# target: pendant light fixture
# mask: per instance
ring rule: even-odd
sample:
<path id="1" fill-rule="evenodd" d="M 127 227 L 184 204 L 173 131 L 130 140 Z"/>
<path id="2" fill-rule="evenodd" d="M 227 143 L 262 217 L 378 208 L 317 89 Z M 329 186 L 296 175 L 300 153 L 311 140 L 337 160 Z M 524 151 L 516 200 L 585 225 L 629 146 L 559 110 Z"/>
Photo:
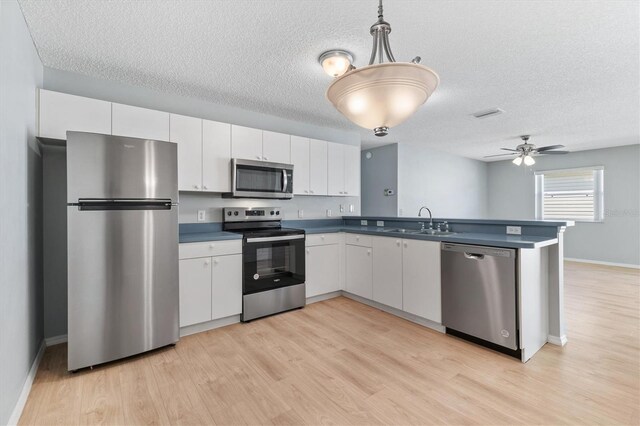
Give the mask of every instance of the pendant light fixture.
<path id="1" fill-rule="evenodd" d="M 420 64 L 421 58 L 417 57 L 410 62 L 396 62 L 391 50 L 388 37 L 392 27 L 383 18 L 382 0 L 380 0 L 378 8 L 378 20 L 370 27 L 370 33 L 373 37 L 373 45 L 369 65 L 357 69 L 350 63 L 352 56 L 342 55 L 346 60 L 339 66 L 331 68 L 333 74 L 327 71 L 331 75 L 341 72 L 327 89 L 326 96 L 336 109 L 351 121 L 364 128 L 372 129 L 376 136 L 384 136 L 388 134 L 389 128 L 397 126 L 409 118 L 431 95 L 439 84 L 439 77 L 434 71 Z M 321 54 L 320 61 L 326 71 L 325 62 L 335 50 Z M 345 66 L 347 59 L 350 65 Z M 386 56 L 387 62 L 383 62 Z"/>

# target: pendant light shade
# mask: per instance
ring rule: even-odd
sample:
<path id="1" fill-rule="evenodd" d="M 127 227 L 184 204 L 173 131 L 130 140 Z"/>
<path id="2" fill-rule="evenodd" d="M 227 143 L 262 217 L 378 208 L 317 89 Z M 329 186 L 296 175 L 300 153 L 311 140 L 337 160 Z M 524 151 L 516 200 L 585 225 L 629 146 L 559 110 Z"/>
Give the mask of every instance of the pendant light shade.
<path id="1" fill-rule="evenodd" d="M 389 128 L 397 126 L 409 118 L 431 95 L 438 85 L 439 81 L 438 75 L 430 69 L 419 64 L 394 62 L 366 66 L 349 72 L 338 78 L 330 85 L 326 93 L 327 98 L 339 112 L 356 124 L 364 128 L 373 129 L 376 135 L 383 136 L 387 134 Z"/>
<path id="2" fill-rule="evenodd" d="M 369 65 L 358 69 L 351 65 L 344 74 L 339 75 L 327 89 L 326 97 L 340 113 L 359 126 L 373 130 L 376 136 L 385 136 L 390 128 L 399 125 L 413 115 L 420 106 L 425 103 L 438 86 L 440 78 L 434 71 L 420 64 L 421 58 L 416 56 L 411 62 L 396 62 L 389 44 L 390 24 L 384 20 L 382 0 L 380 0 L 378 8 L 378 19 L 370 28 L 373 42 Z"/>

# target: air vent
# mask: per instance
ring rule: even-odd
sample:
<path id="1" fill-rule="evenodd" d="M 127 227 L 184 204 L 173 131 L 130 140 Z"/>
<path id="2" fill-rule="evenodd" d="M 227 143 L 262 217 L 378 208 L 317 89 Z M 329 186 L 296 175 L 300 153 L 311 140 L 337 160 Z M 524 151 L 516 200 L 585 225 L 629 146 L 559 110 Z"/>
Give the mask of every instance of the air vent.
<path id="1" fill-rule="evenodd" d="M 490 117 L 501 114 L 505 111 L 503 110 L 498 108 L 494 108 L 494 109 L 485 110 L 477 112 L 473 114 L 472 114 L 475 118 L 482 119 Z"/>

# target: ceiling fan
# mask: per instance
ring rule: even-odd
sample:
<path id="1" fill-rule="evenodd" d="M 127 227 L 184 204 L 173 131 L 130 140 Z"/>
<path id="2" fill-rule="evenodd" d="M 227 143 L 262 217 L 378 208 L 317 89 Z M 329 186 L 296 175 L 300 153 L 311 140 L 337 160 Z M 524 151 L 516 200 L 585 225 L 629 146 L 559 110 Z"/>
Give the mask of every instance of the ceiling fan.
<path id="1" fill-rule="evenodd" d="M 523 163 L 528 167 L 536 163 L 532 155 L 565 154 L 569 153 L 569 151 L 558 151 L 559 148 L 564 148 L 564 145 L 551 145 L 538 148 L 534 145 L 529 143 L 530 135 L 524 135 L 519 137 L 524 141 L 514 149 L 508 148 L 500 148 L 503 150 L 511 152 L 504 154 L 500 154 L 485 156 L 484 158 L 515 155 L 518 157 L 514 158 L 513 163 L 519 166 Z"/>

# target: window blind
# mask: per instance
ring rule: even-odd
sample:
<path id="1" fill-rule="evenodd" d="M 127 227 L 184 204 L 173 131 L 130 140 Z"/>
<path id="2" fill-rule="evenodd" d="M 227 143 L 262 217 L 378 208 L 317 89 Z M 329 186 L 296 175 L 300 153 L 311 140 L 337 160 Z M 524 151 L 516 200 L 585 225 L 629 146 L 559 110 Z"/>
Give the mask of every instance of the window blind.
<path id="1" fill-rule="evenodd" d="M 603 217 L 602 198 L 603 194 L 602 187 L 602 179 L 603 169 L 599 167 L 548 171 L 536 173 L 536 216 L 540 219 L 555 220 L 602 221 Z"/>

